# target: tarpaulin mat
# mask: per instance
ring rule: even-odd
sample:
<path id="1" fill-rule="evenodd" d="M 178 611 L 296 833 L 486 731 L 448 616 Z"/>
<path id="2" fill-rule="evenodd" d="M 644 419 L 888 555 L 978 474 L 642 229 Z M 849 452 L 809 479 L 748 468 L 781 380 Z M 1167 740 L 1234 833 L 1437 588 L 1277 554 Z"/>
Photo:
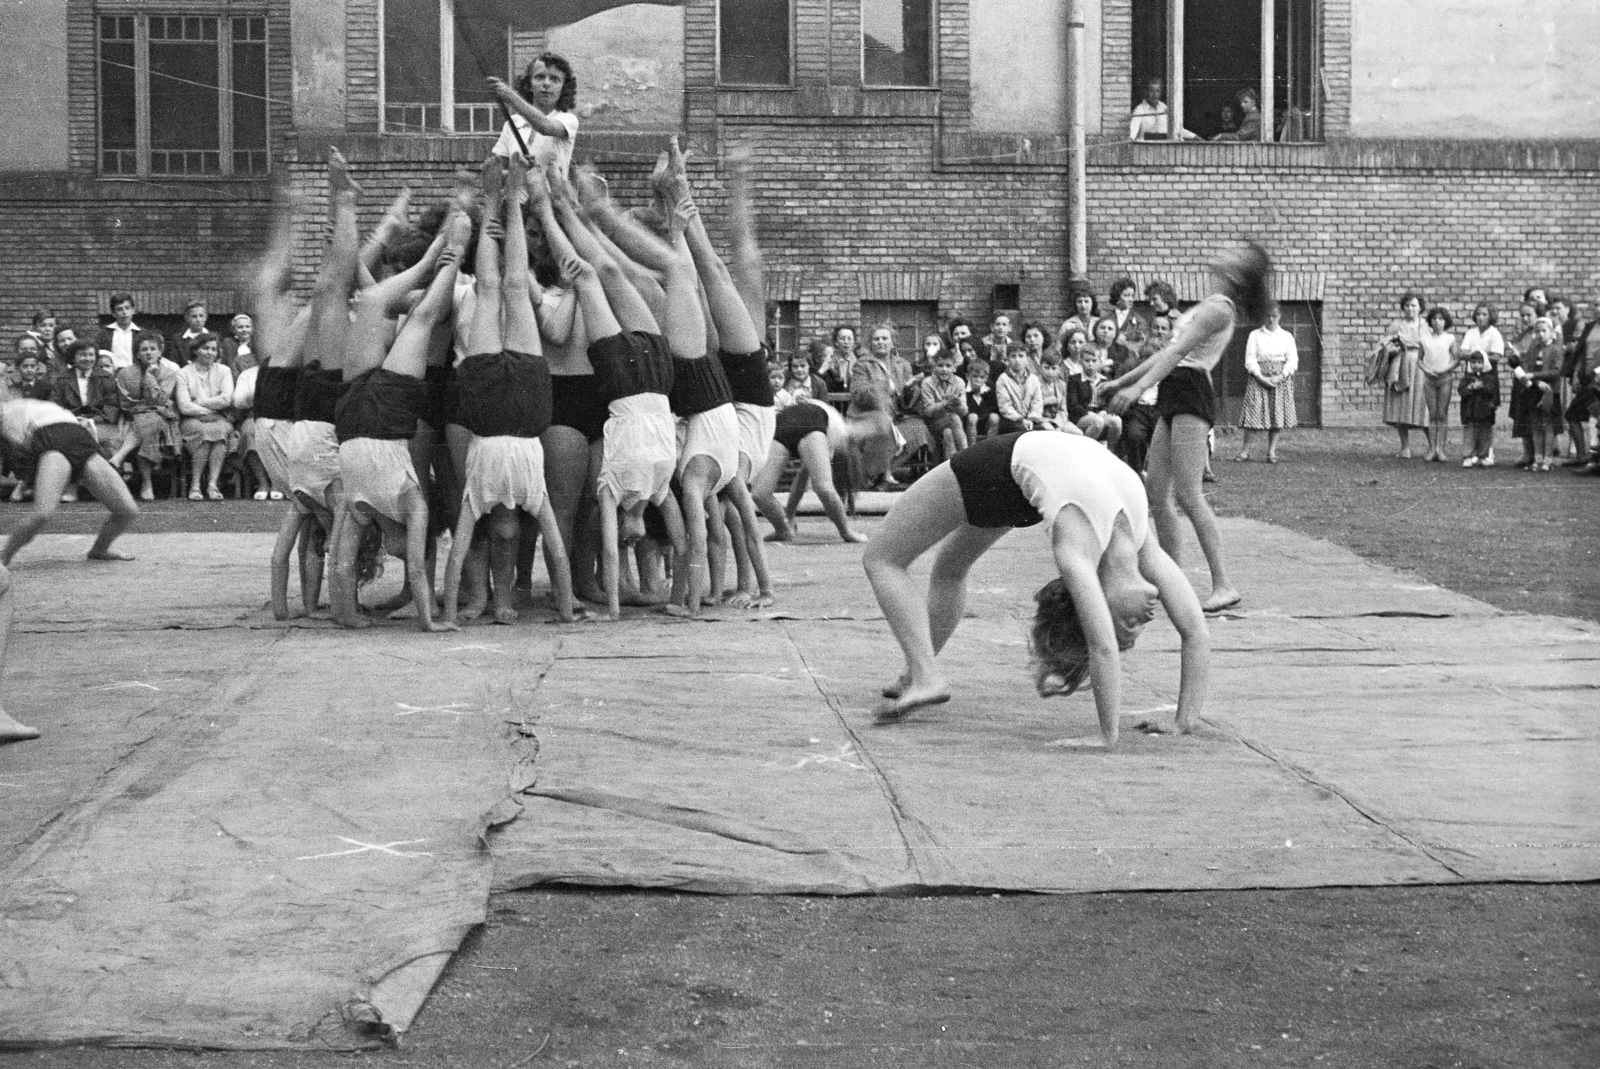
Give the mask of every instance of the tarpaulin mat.
<path id="1" fill-rule="evenodd" d="M 1127 657 L 1121 746 L 1102 751 L 1091 695 L 1039 701 L 1028 678 L 1026 640 L 1034 590 L 1052 575 L 1048 548 L 1037 529 L 1007 536 L 974 570 L 966 618 L 942 656 L 955 699 L 896 724 L 877 725 L 870 709 L 901 663 L 860 569 L 856 548 L 829 542 L 772 548 L 775 570 L 788 576 L 779 605 L 750 623 L 676 624 L 641 622 L 583 632 L 564 642 L 539 694 L 537 779 L 522 818 L 493 835 L 498 889 L 553 883 L 643 886 L 721 893 L 888 893 L 946 888 L 1050 892 L 1589 879 L 1599 876 L 1600 751 L 1595 744 L 1600 672 L 1600 628 L 1578 620 L 1511 614 L 1266 523 L 1223 521 L 1231 569 L 1246 594 L 1242 607 L 1212 621 L 1213 680 L 1203 730 L 1189 737 L 1145 733 L 1140 725 L 1170 725 L 1178 686 L 1178 638 L 1162 617 Z"/>
<path id="2" fill-rule="evenodd" d="M 87 539 L 47 538 L 30 548 L 13 569 L 18 615 L 4 697 L 8 710 L 45 731 L 41 741 L 0 748 L 0 1044 L 85 1042 L 230 1048 L 363 1046 L 406 1029 L 459 940 L 484 916 L 492 865 L 483 838 L 487 823 L 515 811 L 500 804 L 527 783 L 532 746 L 515 727 L 555 646 L 548 630 L 529 627 L 513 643 L 489 642 L 490 633 L 429 635 L 399 624 L 362 630 L 260 629 L 271 536 L 173 535 L 129 538 L 139 561 L 119 566 L 82 562 Z"/>

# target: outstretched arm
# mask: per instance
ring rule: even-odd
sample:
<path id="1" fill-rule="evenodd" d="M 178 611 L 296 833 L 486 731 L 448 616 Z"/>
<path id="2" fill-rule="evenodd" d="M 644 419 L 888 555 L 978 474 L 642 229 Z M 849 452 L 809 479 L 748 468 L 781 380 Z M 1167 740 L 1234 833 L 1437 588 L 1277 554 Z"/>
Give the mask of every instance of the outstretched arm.
<path id="1" fill-rule="evenodd" d="M 490 88 L 509 112 L 526 120 L 536 132 L 554 138 L 565 139 L 568 135 L 568 128 L 525 99 L 509 84 L 497 77 L 486 78 Z"/>
<path id="2" fill-rule="evenodd" d="M 1093 534 L 1086 519 L 1075 521 L 1068 516 L 1075 511 L 1063 509 L 1053 528 L 1053 548 L 1059 573 L 1070 591 L 1086 644 L 1089 658 L 1089 672 L 1102 737 L 1107 748 L 1114 747 L 1118 741 L 1121 692 L 1120 652 L 1110 611 L 1097 575 L 1097 564 L 1080 548 Z"/>
<path id="3" fill-rule="evenodd" d="M 1140 569 L 1156 585 L 1162 605 L 1181 638 L 1180 682 L 1176 724 L 1178 731 L 1187 733 L 1194 730 L 1208 693 L 1210 664 L 1209 634 L 1201 604 L 1186 576 L 1153 536 L 1148 537 L 1140 551 Z"/>

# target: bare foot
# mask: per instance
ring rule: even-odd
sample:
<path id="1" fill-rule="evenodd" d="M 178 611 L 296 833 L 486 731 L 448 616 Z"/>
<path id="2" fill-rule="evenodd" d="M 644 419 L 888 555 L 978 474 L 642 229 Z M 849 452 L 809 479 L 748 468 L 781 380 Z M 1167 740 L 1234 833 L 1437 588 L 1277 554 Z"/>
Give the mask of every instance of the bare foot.
<path id="1" fill-rule="evenodd" d="M 677 618 L 694 618 L 698 615 L 685 606 L 669 602 L 661 607 L 661 611 L 665 614 Z"/>
<path id="2" fill-rule="evenodd" d="M 576 177 L 574 184 L 581 205 L 587 210 L 608 207 L 610 203 L 609 190 L 607 180 L 590 164 L 583 164 L 575 169 Z"/>
<path id="3" fill-rule="evenodd" d="M 363 192 L 361 188 L 350 176 L 347 162 L 341 151 L 334 147 L 330 147 L 328 153 L 328 176 L 331 194 L 336 196 L 341 195 L 359 196 Z"/>
<path id="4" fill-rule="evenodd" d="M 528 184 L 529 165 L 524 157 L 519 153 L 514 153 L 508 161 L 503 190 L 505 201 L 513 203 L 525 203 L 529 199 Z"/>
<path id="5" fill-rule="evenodd" d="M 1242 599 L 1242 594 L 1230 587 L 1224 587 L 1220 589 L 1214 589 L 1211 594 L 1202 604 L 1203 611 L 1210 613 L 1219 612 L 1239 604 Z"/>
<path id="6" fill-rule="evenodd" d="M 765 542 L 793 542 L 796 536 L 796 532 L 792 530 L 775 530 L 763 537 Z"/>
<path id="7" fill-rule="evenodd" d="M 902 695 L 910 684 L 910 673 L 902 672 L 900 676 L 892 683 L 881 690 L 881 694 L 884 698 L 897 699 Z"/>
<path id="8" fill-rule="evenodd" d="M 508 606 L 495 607 L 492 616 L 493 623 L 507 625 L 513 624 L 519 617 L 518 611 Z"/>
<path id="9" fill-rule="evenodd" d="M 867 543 L 869 540 L 867 535 L 853 529 L 848 529 L 840 535 L 842 540 L 847 543 Z"/>
<path id="10" fill-rule="evenodd" d="M 358 613 L 352 617 L 344 619 L 335 618 L 335 623 L 339 626 L 346 629 L 355 630 L 364 629 L 372 626 L 372 621 L 362 614 Z"/>
<path id="11" fill-rule="evenodd" d="M 410 186 L 404 186 L 386 210 L 376 230 L 376 236 L 381 240 L 401 232 L 410 226 L 409 206 L 411 195 Z"/>
<path id="12" fill-rule="evenodd" d="M 428 623 L 421 625 L 420 629 L 430 633 L 445 632 L 456 632 L 460 630 L 459 625 L 452 621 L 429 621 Z"/>
<path id="13" fill-rule="evenodd" d="M 40 737 L 40 733 L 37 729 L 19 723 L 2 710 L 0 710 L 0 744 L 32 740 Z"/>
<path id="14" fill-rule="evenodd" d="M 535 212 L 541 211 L 551 203 L 551 193 L 549 184 L 543 169 L 531 169 L 526 173 L 525 186 L 529 207 Z"/>
<path id="15" fill-rule="evenodd" d="M 878 704 L 875 709 L 876 716 L 879 723 L 898 722 L 917 709 L 949 702 L 951 695 L 948 686 L 941 682 L 936 683 L 920 688 L 907 687 L 897 698 L 886 700 Z"/>
<path id="16" fill-rule="evenodd" d="M 755 603 L 755 598 L 747 592 L 741 591 L 734 591 L 725 597 L 723 603 L 730 607 L 743 610 L 751 608 Z"/>
<path id="17" fill-rule="evenodd" d="M 462 620 L 470 622 L 482 616 L 487 606 L 486 602 L 477 602 L 475 601 L 468 604 L 461 609 L 458 615 Z"/>
<path id="18" fill-rule="evenodd" d="M 480 174 L 480 184 L 487 202 L 485 206 L 485 218 L 497 213 L 490 210 L 499 205 L 502 196 L 506 174 L 505 170 L 506 162 L 504 158 L 492 153 L 482 166 Z"/>
<path id="19" fill-rule="evenodd" d="M 136 559 L 134 555 L 112 548 L 97 551 L 93 549 L 86 554 L 87 559 L 107 561 L 132 561 Z"/>
<path id="20" fill-rule="evenodd" d="M 605 605 L 608 600 L 606 593 L 598 584 L 574 584 L 574 596 L 590 604 Z"/>

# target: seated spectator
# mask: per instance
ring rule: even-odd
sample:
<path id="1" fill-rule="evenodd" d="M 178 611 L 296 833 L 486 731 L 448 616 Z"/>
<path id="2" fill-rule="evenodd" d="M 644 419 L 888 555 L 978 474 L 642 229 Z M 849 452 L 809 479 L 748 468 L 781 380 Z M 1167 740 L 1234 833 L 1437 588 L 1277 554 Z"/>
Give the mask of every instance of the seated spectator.
<path id="1" fill-rule="evenodd" d="M 86 339 L 71 342 L 66 354 L 72 362 L 74 371 L 57 379 L 51 400 L 74 415 L 85 426 L 92 426 L 101 454 L 109 459 L 122 446 L 121 410 L 114 380 L 110 373 L 98 367 L 99 354 L 95 342 Z"/>
<path id="2" fill-rule="evenodd" d="M 967 384 L 966 401 L 967 412 L 966 423 L 968 445 L 974 443 L 984 436 L 991 436 L 998 433 L 1000 420 L 994 391 L 990 383 L 988 363 L 980 360 L 975 360 L 965 365 L 966 371 L 964 378 Z"/>
<path id="3" fill-rule="evenodd" d="M 202 500 L 201 485 L 202 474 L 206 479 L 206 495 L 212 500 L 223 500 L 218 482 L 235 430 L 227 415 L 233 404 L 233 381 L 230 371 L 218 362 L 220 338 L 206 331 L 188 340 L 191 362 L 179 369 L 175 402 L 181 419 L 180 430 L 192 458 L 189 500 Z"/>
<path id="4" fill-rule="evenodd" d="M 827 401 L 827 384 L 812 371 L 810 362 L 804 354 L 796 354 L 790 358 L 787 367 L 787 374 L 782 386 L 794 400 L 807 399 Z"/>
<path id="5" fill-rule="evenodd" d="M 955 358 L 953 350 L 949 350 L 942 336 L 938 333 L 930 333 L 925 336 L 917 359 L 913 364 L 913 374 L 919 379 L 931 373 L 936 359 L 942 354 L 948 352 Z M 916 402 L 912 400 L 908 405 L 915 407 Z"/>
<path id="6" fill-rule="evenodd" d="M 17 338 L 15 345 L 15 356 L 7 371 L 8 384 L 15 389 L 21 382 L 21 367 L 24 360 L 31 357 L 37 362 L 42 372 L 44 367 L 43 360 L 43 345 L 33 334 L 25 333 Z M 37 399 L 49 399 L 46 397 Z"/>
<path id="7" fill-rule="evenodd" d="M 1036 323 L 1027 323 L 1023 328 L 1021 337 L 1023 348 L 1030 360 L 1030 368 L 1038 374 L 1046 357 L 1051 354 L 1048 348 L 1044 329 Z"/>
<path id="8" fill-rule="evenodd" d="M 1131 111 L 1129 127 L 1129 139 L 1134 141 L 1145 140 L 1167 140 L 1169 136 L 1169 109 L 1163 99 L 1165 88 L 1165 79 L 1156 77 L 1146 80 L 1141 98 Z M 1198 136 L 1184 128 L 1181 134 L 1183 140 L 1195 140 Z"/>
<path id="9" fill-rule="evenodd" d="M 787 388 L 787 374 L 780 365 L 770 365 L 769 370 L 769 377 L 773 391 L 775 411 L 781 411 L 797 403 L 797 399 Z"/>
<path id="10" fill-rule="evenodd" d="M 1070 390 L 1061 358 L 1053 353 L 1041 360 L 1039 373 L 1043 405 L 1042 412 L 1043 426 L 1050 429 L 1062 429 L 1073 424 L 1069 418 L 1070 402 Z"/>
<path id="11" fill-rule="evenodd" d="M 947 328 L 948 348 L 959 355 L 962 343 L 970 343 L 976 341 L 972 327 L 969 321 L 964 318 L 956 317 L 950 321 Z"/>
<path id="12" fill-rule="evenodd" d="M 1119 337 L 1118 325 L 1113 315 L 1109 314 L 1096 321 L 1091 337 L 1091 344 L 1095 357 L 1094 361 L 1108 372 L 1115 366 L 1133 366 L 1136 362 L 1136 350 L 1122 341 Z M 1086 371 L 1090 362 L 1086 359 L 1085 363 Z"/>
<path id="13" fill-rule="evenodd" d="M 228 368 L 236 383 L 244 371 L 257 365 L 259 361 L 253 347 L 253 321 L 249 315 L 240 313 L 230 319 L 230 335 L 221 340 L 219 350 L 219 361 Z"/>
<path id="14" fill-rule="evenodd" d="M 56 332 L 58 318 L 55 312 L 49 309 L 38 309 L 33 314 L 31 320 L 31 327 L 27 334 L 35 339 L 46 354 L 52 343 Z"/>
<path id="15" fill-rule="evenodd" d="M 1219 131 L 1211 140 L 1217 140 L 1234 139 L 1224 135 L 1236 135 L 1240 124 L 1240 116 L 1237 106 L 1231 101 L 1225 101 L 1219 109 Z"/>
<path id="16" fill-rule="evenodd" d="M 252 364 L 236 376 L 233 394 L 233 405 L 230 416 L 237 428 L 238 440 L 236 455 L 241 458 L 251 482 L 253 499 L 257 501 L 272 500 L 283 500 L 290 487 L 275 485 L 257 447 L 257 425 L 253 413 L 256 383 L 260 365 Z"/>
<path id="17" fill-rule="evenodd" d="M 68 350 L 77 340 L 76 330 L 69 325 L 58 324 L 47 350 L 47 369 L 53 381 L 66 376 L 74 371 L 73 360 L 66 355 Z"/>
<path id="18" fill-rule="evenodd" d="M 975 342 L 971 340 L 963 340 L 954 344 L 952 349 L 957 361 L 957 374 L 970 383 L 976 365 L 981 364 L 985 367 L 988 382 L 992 385 L 995 380 L 994 367 L 978 353 Z"/>
<path id="19" fill-rule="evenodd" d="M 893 327 L 886 323 L 873 329 L 869 337 L 869 352 L 856 360 L 850 374 L 850 389 L 853 394 L 862 389 L 870 389 L 879 394 L 884 402 L 878 410 L 894 414 L 896 401 L 901 389 L 911 377 L 911 366 L 895 352 Z"/>
<path id="20" fill-rule="evenodd" d="M 1072 290 L 1070 294 L 1074 310 L 1072 315 L 1063 322 L 1058 332 L 1058 338 L 1064 337 L 1067 331 L 1075 326 L 1083 331 L 1087 337 L 1092 335 L 1094 324 L 1099 317 L 1098 300 L 1091 291 L 1080 287 Z"/>
<path id="21" fill-rule="evenodd" d="M 1160 316 L 1176 316 L 1178 309 L 1178 298 L 1171 284 L 1163 280 L 1155 280 L 1145 286 L 1144 294 L 1151 307 L 1151 321 Z"/>
<path id="22" fill-rule="evenodd" d="M 1043 402 L 1040 380 L 1029 369 L 1026 354 L 1019 350 L 1012 353 L 1005 372 L 995 385 L 996 402 L 1000 417 L 999 433 L 1003 434 L 1036 429 L 1042 424 Z"/>
<path id="23" fill-rule="evenodd" d="M 36 347 L 21 354 L 18 363 L 18 379 L 14 392 L 15 396 L 37 400 L 50 400 L 53 393 L 53 385 L 44 362 Z M 26 336 L 21 340 L 28 341 L 34 340 Z"/>
<path id="24" fill-rule="evenodd" d="M 823 382 L 827 393 L 842 393 L 848 388 L 845 376 L 837 361 L 834 346 L 819 338 L 813 338 L 808 347 L 808 358 L 813 374 Z"/>
<path id="25" fill-rule="evenodd" d="M 1122 419 L 1116 414 L 1105 411 L 1103 404 L 1098 401 L 1091 401 L 1087 414 L 1078 421 L 1078 428 L 1086 436 L 1102 441 L 1115 453 L 1118 449 L 1123 427 Z M 1090 396 L 1095 397 L 1112 368 L 1108 354 L 1112 351 L 1110 347 L 1101 350 L 1092 345 L 1083 354 L 1084 377 Z M 1112 345 L 1120 344 L 1113 340 Z"/>
<path id="26" fill-rule="evenodd" d="M 112 458 L 114 468 L 120 470 L 121 464 L 129 455 L 133 456 L 141 481 L 139 499 L 154 501 L 153 470 L 175 452 L 178 443 L 177 416 L 175 405 L 176 375 L 167 375 L 161 367 L 163 346 L 161 336 L 154 331 L 141 332 L 135 352 L 135 364 L 117 371 L 115 381 L 122 410 L 129 423 L 129 431 L 119 453 Z"/>
<path id="27" fill-rule="evenodd" d="M 186 306 L 185 313 L 186 326 L 184 331 L 174 336 L 167 348 L 167 353 L 170 359 L 181 367 L 192 361 L 192 348 L 198 338 L 208 334 L 207 328 L 208 312 L 205 303 L 197 300 L 191 302 Z"/>
<path id="28" fill-rule="evenodd" d="M 834 327 L 832 340 L 834 352 L 834 363 L 839 373 L 842 391 L 851 389 L 855 363 L 859 356 L 857 348 L 857 333 L 854 327 L 842 324 Z"/>
<path id="29" fill-rule="evenodd" d="M 933 370 L 920 383 L 917 410 L 934 441 L 940 445 L 943 459 L 947 459 L 967 446 L 965 423 L 968 412 L 966 399 L 967 385 L 956 373 L 956 356 L 944 349 L 942 343 L 933 360 Z"/>
<path id="30" fill-rule="evenodd" d="M 135 308 L 134 298 L 128 293 L 112 294 L 110 305 L 113 322 L 100 328 L 95 339 L 97 350 L 112 355 L 113 371 L 131 366 L 134 361 L 134 344 L 140 329 L 134 322 Z"/>

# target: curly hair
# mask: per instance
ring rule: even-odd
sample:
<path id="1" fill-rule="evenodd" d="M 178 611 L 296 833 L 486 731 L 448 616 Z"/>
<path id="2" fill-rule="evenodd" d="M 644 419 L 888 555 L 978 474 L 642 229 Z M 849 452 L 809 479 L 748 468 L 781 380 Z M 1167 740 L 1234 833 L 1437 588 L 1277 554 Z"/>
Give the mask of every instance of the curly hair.
<path id="1" fill-rule="evenodd" d="M 1435 306 L 1427 311 L 1424 317 L 1424 322 L 1431 325 L 1435 317 L 1442 317 L 1444 321 L 1444 331 L 1453 330 L 1454 320 L 1450 312 L 1442 306 Z"/>
<path id="2" fill-rule="evenodd" d="M 1069 695 L 1079 690 L 1089 675 L 1090 661 L 1087 639 L 1078 616 L 1073 598 L 1064 580 L 1055 577 L 1036 593 L 1037 608 L 1030 638 L 1030 650 L 1036 689 L 1043 698 L 1057 694 Z"/>
<path id="3" fill-rule="evenodd" d="M 563 84 L 554 109 L 560 111 L 572 111 L 576 103 L 577 80 L 569 61 L 558 53 L 544 52 L 534 58 L 516 80 L 514 87 L 525 100 L 532 101 L 532 74 L 535 66 L 542 63 L 547 67 L 559 70 L 563 75 Z"/>
<path id="4" fill-rule="evenodd" d="M 1163 280 L 1154 280 L 1145 287 L 1144 294 L 1147 299 L 1152 300 L 1159 295 L 1170 310 L 1176 310 L 1178 305 L 1178 298 L 1174 287 L 1169 283 Z"/>

